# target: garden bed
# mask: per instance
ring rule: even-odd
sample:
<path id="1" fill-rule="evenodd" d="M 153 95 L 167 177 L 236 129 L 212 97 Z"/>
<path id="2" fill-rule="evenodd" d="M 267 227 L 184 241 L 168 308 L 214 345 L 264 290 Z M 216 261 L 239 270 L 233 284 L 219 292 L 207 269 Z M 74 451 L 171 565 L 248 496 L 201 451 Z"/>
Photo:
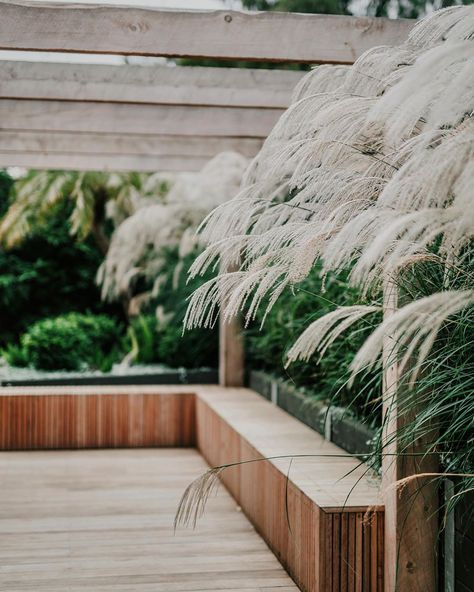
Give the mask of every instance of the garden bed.
<path id="1" fill-rule="evenodd" d="M 368 427 L 355 418 L 348 415 L 348 410 L 338 407 L 330 407 L 287 382 L 264 372 L 251 370 L 248 377 L 249 387 L 308 426 L 324 436 L 328 440 L 334 443 L 348 452 L 363 456 L 371 452 L 371 442 L 376 436 L 375 430 Z"/>
<path id="2" fill-rule="evenodd" d="M 126 368 L 119 368 L 107 373 L 97 372 L 44 372 L 27 369 L 7 368 L 0 370 L 0 386 L 69 386 L 92 385 L 141 385 L 150 384 L 154 385 L 191 384 L 216 384 L 218 380 L 218 370 L 205 368 L 199 369 L 187 369 L 183 368 L 173 369 L 157 365 L 144 366 L 133 366 Z"/>

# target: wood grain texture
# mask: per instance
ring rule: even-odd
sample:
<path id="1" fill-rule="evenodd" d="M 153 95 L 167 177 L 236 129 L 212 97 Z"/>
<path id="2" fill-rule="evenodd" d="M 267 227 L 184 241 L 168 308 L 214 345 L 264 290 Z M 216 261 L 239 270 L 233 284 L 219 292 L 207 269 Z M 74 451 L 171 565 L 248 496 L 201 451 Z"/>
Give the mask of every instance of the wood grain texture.
<path id="1" fill-rule="evenodd" d="M 9 448 L 62 448 L 73 432 L 76 447 L 90 446 L 90 442 L 112 447 L 124 442 L 129 446 L 152 446 L 169 445 L 170 440 L 196 446 L 211 466 L 233 463 L 237 465 L 224 471 L 222 481 L 249 519 L 303 591 L 311 592 L 383 592 L 383 509 L 380 505 L 377 483 L 364 478 L 364 469 L 357 461 L 304 425 L 248 389 L 211 386 L 152 386 L 122 387 L 5 387 L 0 394 L 0 441 Z M 33 437 L 40 425 L 44 433 L 41 443 Z M 159 408 L 158 423 L 169 427 L 157 429 L 157 404 Z M 198 529 L 207 527 L 205 517 Z"/>
<path id="2" fill-rule="evenodd" d="M 108 133 L 128 134 L 197 136 L 266 137 L 282 113 L 281 109 L 264 109 L 252 108 L 135 104 L 70 101 L 54 101 L 1 99 L 0 104 L 0 129 L 5 130 Z"/>
<path id="3" fill-rule="evenodd" d="M 385 592 L 422 592 L 438 590 L 439 495 L 437 482 L 430 478 L 418 478 L 411 481 L 399 491 L 394 484 L 401 479 L 418 474 L 439 472 L 439 460 L 436 454 L 426 455 L 430 442 L 437 441 L 435 430 L 430 431 L 424 428 L 422 434 L 413 434 L 409 442 L 406 435 L 402 443 L 399 435 L 406 433 L 405 426 L 412 422 L 417 411 L 411 403 L 408 407 L 404 400 L 408 388 L 400 374 L 398 365 L 397 345 L 392 336 L 386 335 L 384 345 L 383 368 L 383 423 L 382 489 L 384 493 L 385 515 Z M 395 282 L 387 282 L 384 291 L 384 315 L 386 319 L 395 312 L 398 306 L 398 289 Z"/>
<path id="4" fill-rule="evenodd" d="M 49 154 L 53 156 L 70 155 L 82 155 L 127 156 L 131 158 L 172 158 L 211 158 L 220 152 L 227 150 L 236 151 L 247 157 L 254 157 L 262 145 L 262 138 L 228 137 L 165 135 L 137 134 L 131 133 L 126 135 L 109 133 L 77 132 L 57 132 L 45 131 L 37 132 L 0 130 L 0 152 L 5 154 L 12 153 L 37 153 L 43 155 Z"/>
<path id="5" fill-rule="evenodd" d="M 273 108 L 286 109 L 289 105 L 292 91 L 304 74 L 298 71 L 233 68 L 175 67 L 126 65 L 118 66 L 10 61 L 0 61 L 0 98 L 126 103 Z"/>
<path id="6" fill-rule="evenodd" d="M 160 446 L 192 446 L 195 439 L 195 415 L 194 395 L 182 393 L 172 394 L 69 394 L 66 389 L 56 394 L 27 394 L 20 396 L 0 395 L 0 450 L 19 450 L 85 448 L 102 448 Z"/>
<path id="7" fill-rule="evenodd" d="M 222 389 L 218 391 L 200 389 L 197 400 L 197 446 L 212 467 L 232 463 L 244 463 L 224 470 L 222 479 L 227 488 L 302 590 L 312 592 L 383 592 L 383 510 L 378 504 L 377 492 L 362 479 L 358 486 L 355 482 L 359 477 L 356 459 L 340 457 L 324 458 L 317 455 L 335 455 L 343 452 L 279 409 L 245 389 Z M 272 457 L 291 454 L 297 455 L 293 460 Z M 314 454 L 315 458 L 296 458 L 306 454 Z M 354 498 L 349 493 L 354 485 Z M 352 470 L 354 475 L 343 477 Z"/>
<path id="8" fill-rule="evenodd" d="M 210 158 L 201 158 L 197 156 L 181 156 L 177 157 L 169 156 L 127 155 L 111 155 L 97 154 L 93 152 L 87 155 L 74 153 L 54 154 L 49 153 L 0 151 L 0 168 L 4 168 L 16 166 L 29 169 L 46 170 L 100 171 L 167 172 L 199 172 Z"/>
<path id="9" fill-rule="evenodd" d="M 240 387 L 244 385 L 245 375 L 245 360 L 242 325 L 240 317 L 226 321 L 222 321 L 222 313 L 219 325 L 219 385 L 226 387 Z"/>
<path id="10" fill-rule="evenodd" d="M 1 0 L 0 5 L 0 49 L 33 50 L 159 56 L 183 56 L 291 62 L 306 62 L 351 63 L 366 50 L 377 45 L 389 45 L 403 43 L 414 21 L 339 16 L 265 12 L 252 14 L 227 11 L 177 11 L 127 6 L 108 6 L 34 2 L 29 3 L 16 0 Z"/>
<path id="11" fill-rule="evenodd" d="M 173 518 L 180 497 L 187 484 L 208 468 L 196 450 L 182 449 L 99 450 L 0 453 L 0 472 L 2 476 L 0 494 L 0 590 L 7 592 L 161 592 L 297 592 L 296 586 L 228 494 L 222 489 L 209 507 L 204 520 L 197 530 L 179 529 L 173 533 Z"/>

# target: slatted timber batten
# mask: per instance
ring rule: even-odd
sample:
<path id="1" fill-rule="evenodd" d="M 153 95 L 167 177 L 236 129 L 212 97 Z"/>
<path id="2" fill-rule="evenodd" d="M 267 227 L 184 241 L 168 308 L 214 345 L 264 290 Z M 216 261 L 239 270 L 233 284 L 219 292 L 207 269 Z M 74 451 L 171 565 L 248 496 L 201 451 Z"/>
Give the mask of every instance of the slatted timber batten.
<path id="1" fill-rule="evenodd" d="M 106 102 L 234 107 L 249 107 L 287 109 L 293 88 L 304 74 L 296 71 L 238 68 L 182 67 L 126 65 L 71 64 L 40 62 L 0 61 L 0 99 L 22 99 Z"/>
<path id="2" fill-rule="evenodd" d="M 177 157 L 156 157 L 145 155 L 105 155 L 101 153 L 96 154 L 92 152 L 86 155 L 65 153 L 59 154 L 28 152 L 0 152 L 0 168 L 12 167 L 16 166 L 29 169 L 40 169 L 87 171 L 136 171 L 153 173 L 157 171 L 167 173 L 196 172 L 200 171 L 210 158 L 175 156 Z"/>
<path id="3" fill-rule="evenodd" d="M 257 529 L 304 592 L 383 592 L 383 514 L 375 481 L 370 483 L 364 474 L 366 468 L 349 456 L 327 458 L 323 455 L 344 455 L 343 451 L 277 407 L 247 389 L 223 389 L 214 391 L 203 387 L 198 391 L 196 415 L 197 447 L 212 466 L 258 459 L 258 461 L 229 468 L 222 473 L 222 480 Z M 272 456 L 308 455 L 307 458 L 294 458 L 291 464 L 289 459 Z"/>
<path id="4" fill-rule="evenodd" d="M 195 410 L 194 393 L 176 392 L 171 396 L 165 393 L 135 391 L 131 389 L 97 391 L 85 389 L 81 391 L 65 388 L 57 391 L 53 388 L 38 392 L 33 390 L 20 395 L 0 394 L 0 450 L 73 449 L 157 446 L 164 447 L 192 446 L 195 441 Z"/>
<path id="5" fill-rule="evenodd" d="M 307 592 L 383 592 L 383 510 L 380 505 L 378 482 L 366 479 L 364 466 L 318 434 L 249 389 L 183 385 L 179 386 L 156 386 L 4 387 L 0 392 L 0 449 L 76 448 L 95 447 L 99 436 L 103 447 L 132 446 L 196 446 L 211 466 L 235 462 L 256 461 L 227 469 L 222 474 L 223 482 L 247 516 L 301 588 Z M 181 421 L 187 428 L 177 434 L 165 426 L 178 426 Z M 292 460 L 291 468 L 289 458 L 272 458 L 281 455 L 309 455 Z M 196 529 L 206 528 L 206 515 Z M 37 433 L 36 440 L 31 440 L 30 433 Z M 118 403 L 129 399 L 126 407 Z"/>
<path id="6" fill-rule="evenodd" d="M 11 50 L 32 50 L 176 57 L 200 57 L 270 61 L 299 62 L 351 63 L 366 50 L 376 45 L 397 44 L 404 40 L 412 25 L 411 21 L 340 16 L 266 12 L 258 13 L 247 13 L 228 11 L 178 11 L 122 6 L 87 5 L 1 0 L 0 5 L 0 48 Z"/>
<path id="7" fill-rule="evenodd" d="M 228 150 L 236 151 L 251 159 L 255 156 L 272 127 L 289 103 L 292 90 L 301 77 L 300 72 L 217 68 L 198 68 L 151 66 L 106 66 L 2 61 L 0 65 L 0 166 L 83 170 L 198 171 L 209 160 L 220 152 Z"/>
<path id="8" fill-rule="evenodd" d="M 145 171 L 168 170 L 198 170 L 217 153 L 227 150 L 236 150 L 248 157 L 254 157 L 266 137 L 282 113 L 280 109 L 139 104 L 24 99 L 0 99 L 0 166 L 18 165 L 31 168 L 96 169 L 119 169 Z"/>

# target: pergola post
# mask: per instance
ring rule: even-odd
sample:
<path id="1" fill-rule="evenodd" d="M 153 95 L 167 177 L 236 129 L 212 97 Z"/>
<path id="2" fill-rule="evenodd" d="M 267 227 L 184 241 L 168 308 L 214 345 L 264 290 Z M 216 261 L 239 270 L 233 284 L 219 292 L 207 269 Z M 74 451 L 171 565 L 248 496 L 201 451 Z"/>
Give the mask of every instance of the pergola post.
<path id="1" fill-rule="evenodd" d="M 382 488 L 385 510 L 385 579 L 384 592 L 434 592 L 438 591 L 437 562 L 438 515 L 438 492 L 436 482 L 432 477 L 419 477 L 408 482 L 405 486 L 399 488 L 394 484 L 401 479 L 415 475 L 437 472 L 439 463 L 434 455 L 425 455 L 427 441 L 433 434 L 415 435 L 409 443 L 404 440 L 402 446 L 399 437 L 405 427 L 413 418 L 414 411 L 408 413 L 404 410 L 403 399 L 407 387 L 403 385 L 403 378 L 399 372 L 395 352 L 396 344 L 391 336 L 387 334 L 384 349 L 382 464 Z M 384 316 L 388 317 L 396 310 L 398 303 L 397 285 L 392 281 L 387 281 L 384 294 Z"/>
<path id="2" fill-rule="evenodd" d="M 231 321 L 224 321 L 221 314 L 219 325 L 219 385 L 229 387 L 240 387 L 244 385 L 244 352 L 242 328 L 239 316 Z"/>
<path id="3" fill-rule="evenodd" d="M 244 386 L 245 378 L 245 363 L 244 346 L 242 322 L 240 315 L 229 319 L 225 319 L 225 313 L 226 301 L 221 298 L 219 321 L 219 385 L 229 387 L 239 387 Z M 238 264 L 233 264 L 228 267 L 221 264 L 224 271 L 232 272 L 238 270 Z"/>

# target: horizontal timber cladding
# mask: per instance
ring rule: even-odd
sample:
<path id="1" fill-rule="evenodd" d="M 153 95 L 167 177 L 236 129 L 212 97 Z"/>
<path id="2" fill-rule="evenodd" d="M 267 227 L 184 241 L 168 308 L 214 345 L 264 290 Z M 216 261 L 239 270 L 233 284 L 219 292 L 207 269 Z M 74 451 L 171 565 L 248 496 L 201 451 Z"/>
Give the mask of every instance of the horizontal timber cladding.
<path id="1" fill-rule="evenodd" d="M 118 66 L 10 61 L 0 61 L 0 98 L 23 99 L 130 103 L 272 108 L 286 109 L 289 105 L 293 89 L 305 73 L 297 71 L 238 68 L 219 68 L 124 65 Z"/>
<path id="2" fill-rule="evenodd" d="M 237 422 L 228 419 L 233 416 L 232 405 L 206 394 L 197 397 L 197 446 L 211 466 L 233 463 L 240 463 L 223 471 L 221 477 L 226 487 L 303 591 L 312 592 L 383 592 L 383 510 L 378 506 L 371 511 L 370 504 L 355 507 L 349 496 L 345 505 L 326 507 L 319 505 L 304 484 L 311 482 L 311 477 L 301 480 L 296 474 L 296 459 L 292 468 L 287 459 L 284 463 L 267 460 L 272 443 L 278 441 L 279 429 L 271 425 L 273 417 L 261 417 L 252 400 L 250 417 L 260 417 L 259 438 L 252 439 L 244 436 L 237 428 Z M 289 425 L 295 435 L 306 427 L 291 418 Z M 256 440 L 266 441 L 268 445 L 264 455 Z M 349 483 L 344 485 L 346 498 L 351 487 Z M 270 412 L 269 403 L 262 401 L 262 405 Z M 277 409 L 275 417 L 287 415 Z M 281 452 L 275 445 L 275 455 Z M 295 444 L 295 454 L 300 448 Z M 249 460 L 258 462 L 241 463 Z"/>
<path id="3" fill-rule="evenodd" d="M 161 56 L 184 56 L 291 62 L 306 62 L 351 63 L 366 50 L 377 45 L 401 44 L 415 22 L 401 19 L 393 20 L 378 18 L 264 12 L 259 14 L 227 11 L 177 11 L 138 7 L 131 2 L 129 6 L 110 6 L 31 2 L 16 0 L 0 0 L 0 49 L 33 50 Z"/>
<path id="4" fill-rule="evenodd" d="M 195 407 L 193 394 L 77 394 L 65 394 L 66 389 L 60 394 L 0 395 L 0 450 L 58 449 L 163 446 L 192 446 L 195 439 Z M 49 388 L 49 392 L 54 392 L 54 388 Z"/>

